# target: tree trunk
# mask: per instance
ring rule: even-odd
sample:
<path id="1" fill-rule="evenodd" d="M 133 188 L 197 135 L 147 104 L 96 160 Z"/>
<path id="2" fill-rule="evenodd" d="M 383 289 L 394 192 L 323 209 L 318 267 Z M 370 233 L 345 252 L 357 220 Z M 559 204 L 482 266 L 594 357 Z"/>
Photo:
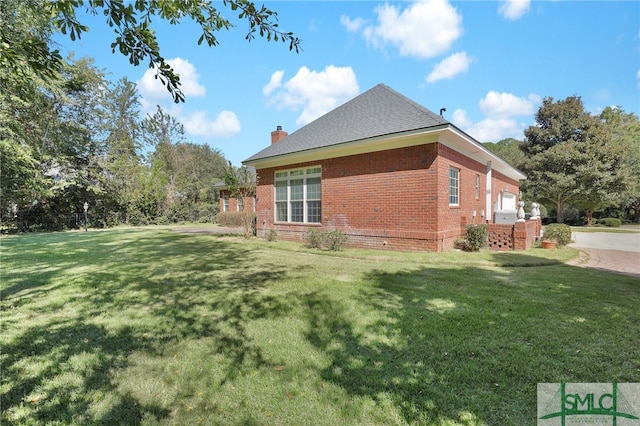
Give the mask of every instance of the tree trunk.
<path id="1" fill-rule="evenodd" d="M 563 223 L 564 221 L 564 215 L 563 208 L 564 204 L 562 201 L 558 200 L 557 203 L 557 223 Z"/>
<path id="2" fill-rule="evenodd" d="M 585 212 L 587 216 L 587 226 L 592 226 L 593 224 L 593 210 L 585 210 Z"/>

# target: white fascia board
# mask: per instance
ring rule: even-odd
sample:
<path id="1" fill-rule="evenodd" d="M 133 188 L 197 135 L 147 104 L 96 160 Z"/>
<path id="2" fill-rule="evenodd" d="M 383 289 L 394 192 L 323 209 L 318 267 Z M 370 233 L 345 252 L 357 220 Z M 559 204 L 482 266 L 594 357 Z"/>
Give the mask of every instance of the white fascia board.
<path id="1" fill-rule="evenodd" d="M 528 177 L 520 171 L 492 152 L 487 148 L 454 126 L 450 125 L 440 136 L 439 142 L 463 154 L 484 164 L 491 160 L 493 169 L 514 180 L 524 180 Z"/>

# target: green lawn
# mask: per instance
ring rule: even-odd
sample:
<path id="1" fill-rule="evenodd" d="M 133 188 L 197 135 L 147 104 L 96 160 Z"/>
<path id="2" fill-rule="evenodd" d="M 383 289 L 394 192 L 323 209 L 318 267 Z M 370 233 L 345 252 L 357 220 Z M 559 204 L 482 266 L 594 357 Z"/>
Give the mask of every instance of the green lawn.
<path id="1" fill-rule="evenodd" d="M 632 382 L 640 379 L 640 279 L 564 265 L 563 261 L 576 255 L 573 249 L 439 254 L 346 250 L 338 253 L 309 250 L 298 244 L 174 232 L 169 229 L 152 228 L 23 235 L 1 238 L 2 288 L 0 342 L 2 424 L 164 424 L 321 425 L 427 424 L 444 425 L 535 425 L 537 382 Z"/>

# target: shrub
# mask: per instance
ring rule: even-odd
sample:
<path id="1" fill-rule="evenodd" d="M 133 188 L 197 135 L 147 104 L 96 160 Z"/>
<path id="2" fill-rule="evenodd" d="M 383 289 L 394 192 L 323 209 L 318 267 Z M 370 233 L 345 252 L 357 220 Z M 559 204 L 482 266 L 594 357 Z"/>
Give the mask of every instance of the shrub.
<path id="1" fill-rule="evenodd" d="M 466 251 L 467 249 L 466 240 L 463 238 L 457 238 L 454 242 L 454 248 L 458 250 L 462 250 Z"/>
<path id="2" fill-rule="evenodd" d="M 488 238 L 488 233 L 486 225 L 478 224 L 472 224 L 468 225 L 467 224 L 465 237 L 466 243 L 465 245 L 467 250 L 472 251 L 478 251 L 487 244 Z"/>
<path id="3" fill-rule="evenodd" d="M 309 229 L 304 235 L 304 239 L 307 243 L 307 247 L 320 249 L 323 248 L 333 251 L 338 251 L 342 249 L 348 238 L 348 236 L 343 232 L 338 230 L 328 231 L 322 231 L 318 229 Z"/>
<path id="4" fill-rule="evenodd" d="M 137 211 L 134 211 L 130 216 L 128 221 L 130 225 L 137 226 L 148 225 L 149 221 L 147 217 L 141 212 Z"/>
<path id="5" fill-rule="evenodd" d="M 607 227 L 620 227 L 622 223 L 621 224 L 621 220 L 617 218 L 608 217 L 606 218 L 602 218 L 597 220 L 597 223 L 603 225 Z"/>
<path id="6" fill-rule="evenodd" d="M 314 229 L 313 228 L 306 231 L 303 238 L 307 243 L 308 248 L 321 248 L 323 244 L 323 232 L 318 229 Z"/>
<path id="7" fill-rule="evenodd" d="M 274 229 L 268 229 L 270 230 L 266 230 L 264 234 L 264 237 L 266 241 L 276 241 L 277 239 L 277 231 Z"/>
<path id="8" fill-rule="evenodd" d="M 583 216 L 584 217 L 572 218 L 566 218 L 563 223 L 568 225 L 571 226 L 582 226 L 586 225 L 587 221 L 587 218 Z"/>
<path id="9" fill-rule="evenodd" d="M 560 246 L 568 245 L 571 241 L 571 229 L 569 225 L 563 224 L 558 224 L 556 223 L 547 225 L 544 229 L 542 239 L 548 241 L 554 240 Z"/>
<path id="10" fill-rule="evenodd" d="M 169 224 L 169 219 L 165 216 L 158 216 L 155 220 L 155 224 L 158 225 L 165 225 Z"/>
<path id="11" fill-rule="evenodd" d="M 229 227 L 243 227 L 244 223 L 242 212 L 221 212 L 216 215 L 216 221 L 220 226 Z"/>
<path id="12" fill-rule="evenodd" d="M 324 244 L 326 248 L 332 251 L 338 251 L 342 249 L 348 238 L 346 234 L 339 230 L 336 230 L 325 233 L 323 240 Z"/>

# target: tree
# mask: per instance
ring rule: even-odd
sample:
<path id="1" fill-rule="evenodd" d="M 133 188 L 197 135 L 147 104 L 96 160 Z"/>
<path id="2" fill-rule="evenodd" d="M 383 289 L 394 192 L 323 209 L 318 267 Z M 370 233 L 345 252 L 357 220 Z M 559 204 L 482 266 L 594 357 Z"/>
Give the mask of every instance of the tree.
<path id="1" fill-rule="evenodd" d="M 139 0 L 132 1 L 122 0 L 3 0 L 0 4 L 0 67 L 19 73 L 25 67 L 42 79 L 56 79 L 61 71 L 63 62 L 58 50 L 51 48 L 50 35 L 55 32 L 68 33 L 72 41 L 90 29 L 78 20 L 77 11 L 84 9 L 95 15 L 101 14 L 105 17 L 107 25 L 113 29 L 116 35 L 115 41 L 111 44 L 112 53 L 118 51 L 129 59 L 130 63 L 136 66 L 145 61 L 156 70 L 156 77 L 161 80 L 176 102 L 184 101 L 184 96 L 179 88 L 180 84 L 179 77 L 163 58 L 152 23 L 154 19 L 162 19 L 173 25 L 179 24 L 185 18 L 197 23 L 202 31 L 197 41 L 199 45 L 206 41 L 208 46 L 217 46 L 216 31 L 229 30 L 234 25 L 210 1 L 198 0 L 175 1 Z M 250 41 L 258 34 L 268 40 L 288 42 L 290 50 L 299 51 L 300 40 L 291 33 L 278 30 L 277 13 L 263 6 L 259 8 L 250 0 L 223 0 L 222 5 L 237 13 L 239 19 L 248 23 L 249 28 L 245 38 Z M 24 26 L 14 24 L 22 22 L 25 16 L 39 21 L 38 32 L 24 31 Z"/>
<path id="2" fill-rule="evenodd" d="M 511 165 L 517 168 L 522 168 L 526 158 L 520 146 L 523 142 L 513 138 L 506 138 L 496 143 L 488 142 L 482 144 L 492 152 L 509 163 Z"/>
<path id="3" fill-rule="evenodd" d="M 175 159 L 177 171 L 176 178 L 176 188 L 190 204 L 197 205 L 201 203 L 210 204 L 216 202 L 216 192 L 213 186 L 222 179 L 226 170 L 226 166 L 227 162 L 221 152 L 206 145 L 202 145 L 191 143 L 178 143 L 174 148 Z"/>
<path id="4" fill-rule="evenodd" d="M 177 167 L 174 150 L 177 143 L 185 141 L 184 128 L 174 117 L 164 111 L 158 105 L 154 115 L 148 114 L 142 123 L 142 136 L 146 143 L 156 149 L 149 156 L 150 171 L 153 184 L 149 189 L 153 191 L 153 196 L 158 202 L 158 215 L 167 216 L 171 207 L 177 198 L 176 186 L 177 172 Z"/>
<path id="5" fill-rule="evenodd" d="M 103 179 L 103 168 L 100 160 L 104 153 L 104 116 L 102 108 L 102 94 L 107 85 L 103 71 L 96 69 L 91 58 L 82 58 L 64 65 L 61 91 L 53 95 L 54 110 L 56 115 L 51 117 L 51 121 L 42 141 L 41 163 L 46 169 L 45 174 L 53 178 L 48 199 L 50 207 L 62 212 L 74 212 L 85 202 L 95 206 L 106 194 Z"/>
<path id="6" fill-rule="evenodd" d="M 158 106 L 155 113 L 146 117 L 142 125 L 144 139 L 156 149 L 149 157 L 151 179 L 148 188 L 152 193 L 158 204 L 158 215 L 166 218 L 170 221 L 183 220 L 201 220 L 205 216 L 212 217 L 217 206 L 214 185 L 223 178 L 226 168 L 226 161 L 220 152 L 206 145 L 200 145 L 186 142 L 183 127 L 177 120 L 165 112 Z"/>
<path id="7" fill-rule="evenodd" d="M 247 209 L 244 200 L 255 196 L 257 187 L 257 176 L 254 169 L 243 166 L 237 169 L 229 162 L 224 178 L 225 185 L 230 192 L 230 196 L 243 200 L 242 208 L 239 212 L 242 218 L 245 238 L 248 238 L 254 235 L 254 221 L 255 215 Z"/>
<path id="8" fill-rule="evenodd" d="M 141 211 L 139 199 L 142 195 L 140 177 L 143 172 L 142 155 L 141 151 L 144 146 L 141 136 L 140 110 L 139 97 L 135 84 L 126 78 L 122 78 L 115 85 L 105 92 L 103 106 L 105 113 L 106 129 L 104 167 L 107 172 L 105 178 L 110 191 L 118 202 L 114 210 L 124 212 L 124 220 L 130 223 L 131 217 L 147 215 Z"/>
<path id="9" fill-rule="evenodd" d="M 591 226 L 593 222 L 593 213 L 607 206 L 618 205 L 621 201 L 628 184 L 632 178 L 629 168 L 624 160 L 625 154 L 622 146 L 608 141 L 599 141 L 585 142 L 582 147 L 587 160 L 578 166 L 576 171 L 578 191 L 573 204 L 585 211 L 587 218 L 587 225 Z"/>
<path id="10" fill-rule="evenodd" d="M 605 202 L 604 193 L 620 191 L 614 187 L 621 179 L 609 179 L 608 173 L 618 174 L 621 170 L 615 169 L 610 158 L 611 151 L 608 144 L 611 138 L 605 125 L 601 120 L 585 111 L 580 97 L 574 96 L 554 103 L 553 98 L 545 98 L 535 117 L 537 124 L 525 130 L 525 140 L 521 147 L 527 158 L 524 168 L 529 177 L 522 186 L 530 197 L 553 203 L 557 206 L 557 219 L 559 223 L 564 220 L 563 209 L 568 203 L 575 202 L 595 208 Z"/>
<path id="11" fill-rule="evenodd" d="M 572 96 L 554 103 L 553 97 L 545 97 L 535 116 L 536 124 L 525 130 L 525 140 L 521 146 L 525 154 L 529 157 L 541 153 L 554 146 L 569 142 L 583 142 L 589 138 L 597 137 L 603 130 L 602 122 L 584 110 L 581 98 L 577 96 Z"/>
<path id="12" fill-rule="evenodd" d="M 64 63 L 58 79 L 46 81 L 27 69 L 20 75 L 0 74 L 0 81 L 3 89 L 0 93 L 0 142 L 2 146 L 2 202 L 4 211 L 10 203 L 17 205 L 19 212 L 39 211 L 39 222 L 45 221 L 59 227 L 62 216 L 75 211 L 86 201 L 91 202 L 105 194 L 100 179 L 102 173 L 98 159 L 102 152 L 100 99 L 105 83 L 103 74 L 93 66 L 92 60 L 84 59 L 76 61 L 71 59 Z M 34 23 L 19 21 L 15 25 L 23 25 L 27 28 Z"/>
<path id="13" fill-rule="evenodd" d="M 47 46 L 50 37 L 49 24 L 42 16 L 33 10 L 22 0 L 2 0 L 0 5 L 0 72 L 0 189 L 2 196 L 0 202 L 3 211 L 12 210 L 15 204 L 19 210 L 29 206 L 45 192 L 48 180 L 41 166 L 41 153 L 47 132 L 56 115 L 52 94 L 59 93 L 61 89 L 58 81 L 52 82 L 42 78 L 46 73 L 38 72 L 39 67 L 50 69 L 53 65 L 44 57 L 31 57 L 32 62 L 25 67 L 22 63 L 13 64 L 11 57 L 27 49 L 35 49 L 39 46 Z M 13 40 L 12 44 L 8 45 L 3 42 L 5 38 Z"/>
<path id="14" fill-rule="evenodd" d="M 624 164 L 627 168 L 626 190 L 621 196 L 621 200 L 620 205 L 628 211 L 629 217 L 633 222 L 640 222 L 640 120 L 635 114 L 631 113 L 627 114 L 624 110 L 618 107 L 606 107 L 601 114 L 600 117 L 610 129 L 612 136 L 612 144 L 616 145 Z"/>

